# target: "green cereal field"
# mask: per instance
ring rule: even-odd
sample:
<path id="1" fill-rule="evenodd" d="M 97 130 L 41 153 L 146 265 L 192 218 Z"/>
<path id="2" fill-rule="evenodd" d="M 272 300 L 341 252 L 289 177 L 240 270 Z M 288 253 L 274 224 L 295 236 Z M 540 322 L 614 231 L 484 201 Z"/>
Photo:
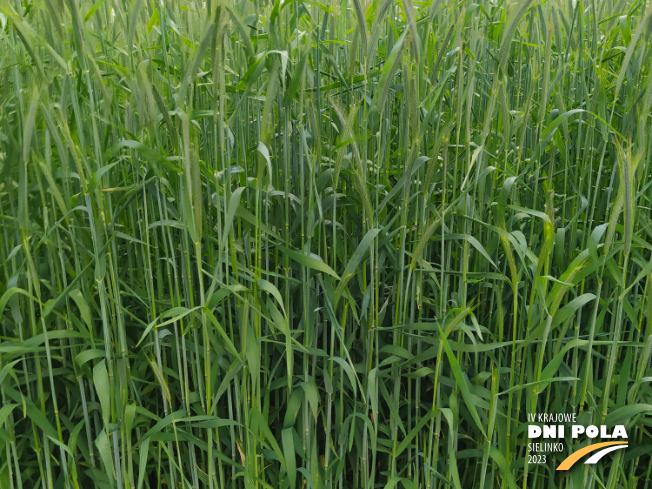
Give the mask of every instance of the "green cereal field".
<path id="1" fill-rule="evenodd" d="M 652 489 L 652 2 L 639 0 L 0 0 L 0 489 Z M 576 452 L 592 444 L 610 442 L 610 448 L 590 459 Z"/>

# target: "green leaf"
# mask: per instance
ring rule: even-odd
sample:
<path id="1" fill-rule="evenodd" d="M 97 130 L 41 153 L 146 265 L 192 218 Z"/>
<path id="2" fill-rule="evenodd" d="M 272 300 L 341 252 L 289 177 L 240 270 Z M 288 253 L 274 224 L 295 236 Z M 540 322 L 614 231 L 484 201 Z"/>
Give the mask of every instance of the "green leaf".
<path id="1" fill-rule="evenodd" d="M 482 245 L 477 239 L 470 235 L 466 234 L 452 234 L 446 236 L 446 239 L 463 239 L 470 243 L 493 267 L 500 271 L 499 269 Z"/>
<path id="2" fill-rule="evenodd" d="M 9 300 L 16 294 L 21 294 L 25 296 L 34 301 L 38 301 L 38 299 L 24 290 L 20 288 L 16 287 L 11 287 L 5 291 L 0 299 L 0 317 L 4 312 L 4 310 Z"/>
<path id="3" fill-rule="evenodd" d="M 165 157 L 146 145 L 137 141 L 131 140 L 122 140 L 115 145 L 110 152 L 108 156 L 112 156 L 119 152 L 121 149 L 125 148 L 134 150 L 151 162 L 160 164 L 176 172 L 182 172 L 183 170 L 179 167 L 175 165 Z"/>
<path id="4" fill-rule="evenodd" d="M 289 105 L 295 96 L 300 86 L 304 73 L 306 62 L 308 58 L 307 51 L 303 51 L 300 55 L 293 74 L 289 84 L 288 88 L 285 93 L 284 102 L 285 105 Z"/>
<path id="5" fill-rule="evenodd" d="M 152 9 L 154 10 L 147 25 L 147 34 L 151 34 L 153 27 L 159 23 L 159 12 L 157 8 Z"/>
<path id="6" fill-rule="evenodd" d="M 0 426 L 3 426 L 6 420 L 9 415 L 18 404 L 5 404 L 7 405 L 3 405 L 0 409 Z"/>
<path id="7" fill-rule="evenodd" d="M 483 428 L 476 408 L 476 404 L 472 397 L 468 383 L 460 366 L 455 356 L 451 350 L 444 334 L 439 326 L 440 340 L 442 342 L 454 376 L 457 384 L 463 397 L 468 410 L 476 424 L 486 439 L 487 436 Z"/>
<path id="8" fill-rule="evenodd" d="M 396 72 L 401 58 L 402 53 L 405 47 L 409 42 L 405 42 L 405 38 L 408 32 L 407 28 L 393 46 L 391 51 L 384 64 L 384 66 L 377 84 L 372 104 L 372 109 L 382 113 L 389 90 L 392 84 L 391 80 Z"/>
<path id="9" fill-rule="evenodd" d="M 59 447 L 73 457 L 74 455 L 68 446 L 57 439 L 54 438 L 48 435 L 48 439 L 57 446 Z"/>
<path id="10" fill-rule="evenodd" d="M 115 471 L 107 434 L 105 430 L 101 430 L 99 435 L 95 441 L 100 457 L 112 486 L 115 487 Z"/>
<path id="11" fill-rule="evenodd" d="M 365 235 L 352 255 L 343 273 L 342 278 L 335 292 L 334 304 L 336 306 L 346 286 L 359 266 L 364 257 L 369 253 L 372 242 L 380 232 L 380 229 L 372 228 Z"/>
<path id="12" fill-rule="evenodd" d="M 285 315 L 285 309 L 282 297 L 278 290 L 273 284 L 268 281 L 264 279 L 258 279 L 257 283 L 259 289 L 269 293 L 275 298 L 283 311 Z"/>
<path id="13" fill-rule="evenodd" d="M 92 328 L 92 324 L 90 308 L 87 302 L 79 289 L 74 289 L 69 292 L 70 297 L 74 300 L 80 312 L 82 319 L 90 331 Z"/>
<path id="14" fill-rule="evenodd" d="M 577 297 L 563 307 L 553 316 L 553 320 L 551 326 L 551 330 L 557 326 L 562 323 L 583 306 L 596 298 L 595 294 L 590 293 L 586 293 Z"/>
<path id="15" fill-rule="evenodd" d="M 89 361 L 95 359 L 99 358 L 103 358 L 106 356 L 106 352 L 104 350 L 96 349 L 89 349 L 83 351 L 76 355 L 75 360 L 78 366 L 82 366 Z"/>
<path id="16" fill-rule="evenodd" d="M 314 418 L 316 421 L 319 405 L 319 397 L 316 385 L 315 385 L 314 381 L 310 380 L 307 382 L 302 382 L 296 385 L 302 388 L 304 392 L 306 401 L 308 402 Z"/>
<path id="17" fill-rule="evenodd" d="M 352 387 L 353 391 L 353 397 L 357 396 L 356 395 L 357 389 L 356 382 L 357 378 L 355 373 L 351 365 L 342 358 L 338 357 L 330 357 L 329 360 L 338 363 L 344 370 L 348 377 Z"/>
<path id="18" fill-rule="evenodd" d="M 237 15 L 233 11 L 230 7 L 226 7 L 227 12 L 229 13 L 238 30 L 240 34 L 246 50 L 247 55 L 250 57 L 254 56 L 255 52 L 250 38 L 244 25 Z"/>
<path id="19" fill-rule="evenodd" d="M 498 393 L 497 395 L 502 395 L 524 389 L 530 387 L 539 386 L 537 385 L 545 384 L 547 385 L 552 382 L 570 382 L 575 381 L 580 379 L 576 377 L 556 377 L 556 378 L 537 381 L 524 384 L 517 385 L 504 391 Z M 545 387 L 543 388 L 536 391 L 541 393 Z"/>
<path id="20" fill-rule="evenodd" d="M 268 170 L 270 176 L 273 174 L 272 171 L 271 161 L 269 151 L 266 145 L 261 141 L 259 141 L 257 149 L 259 153 L 263 156 L 267 164 Z"/>
<path id="21" fill-rule="evenodd" d="M 285 457 L 270 429 L 268 422 L 258 408 L 255 407 L 251 409 L 250 415 L 252 420 L 252 427 L 253 431 L 260 431 L 277 455 L 282 466 L 286 465 Z"/>
<path id="22" fill-rule="evenodd" d="M 410 431 L 407 435 L 400 443 L 393 454 L 394 457 L 399 457 L 400 455 L 411 442 L 414 438 L 425 426 L 435 414 L 436 412 L 435 410 L 431 410 L 420 418 L 418 422 Z"/>
<path id="23" fill-rule="evenodd" d="M 109 377 L 104 359 L 93 368 L 93 380 L 95 387 L 96 393 L 99 399 L 101 407 L 102 417 L 104 421 L 105 427 L 108 427 L 110 421 L 111 411 L 111 394 Z"/>
<path id="24" fill-rule="evenodd" d="M 289 487 L 293 489 L 296 485 L 296 475 L 297 471 L 296 466 L 296 457 L 294 445 L 293 427 L 283 429 L 281 433 L 284 457 L 287 472 L 289 480 Z"/>
<path id="25" fill-rule="evenodd" d="M 242 193 L 245 189 L 245 187 L 239 187 L 230 195 L 227 211 L 224 228 L 222 236 L 222 242 L 220 246 L 221 250 L 226 250 L 226 245 L 228 238 L 230 232 L 233 224 L 233 220 L 237 211 L 240 201 Z"/>
<path id="26" fill-rule="evenodd" d="M 137 348 L 143 342 L 154 326 L 161 327 L 176 322 L 195 311 L 201 308 L 201 306 L 197 306 L 191 309 L 183 307 L 174 307 L 164 312 L 147 326 L 136 346 Z M 161 322 L 160 321 L 167 318 L 171 318 Z"/>
<path id="27" fill-rule="evenodd" d="M 161 432 L 165 428 L 171 424 L 179 421 L 186 417 L 186 412 L 183 408 L 168 415 L 164 418 L 160 420 L 141 437 L 140 440 L 141 450 L 144 443 L 148 441 L 154 435 Z M 141 412 L 141 409 L 137 407 L 137 411 Z"/>
<path id="28" fill-rule="evenodd" d="M 302 395 L 305 391 L 298 389 L 294 390 L 290 399 L 287 403 L 286 408 L 284 419 L 283 428 L 285 429 L 292 428 L 295 424 L 297 415 L 302 403 L 304 395 Z"/>
<path id="29" fill-rule="evenodd" d="M 591 234 L 589 241 L 589 251 L 592 259 L 597 260 L 598 256 L 597 252 L 599 243 L 601 239 L 608 227 L 608 222 L 603 224 L 595 227 L 595 228 Z"/>
<path id="30" fill-rule="evenodd" d="M 16 364 L 20 362 L 22 360 L 16 360 L 14 361 L 9 363 L 3 366 L 3 367 L 0 371 L 0 386 L 4 380 Z"/>
<path id="31" fill-rule="evenodd" d="M 139 450 L 139 459 L 138 480 L 138 484 L 137 488 L 142 489 L 145 475 L 147 471 L 147 462 L 150 438 L 146 438 L 141 444 Z"/>
<path id="32" fill-rule="evenodd" d="M 605 424 L 608 426 L 612 426 L 625 423 L 628 420 L 633 417 L 643 413 L 648 413 L 652 412 L 652 404 L 632 404 L 630 405 L 622 406 L 610 412 L 605 419 Z"/>
<path id="33" fill-rule="evenodd" d="M 310 255 L 290 250 L 280 245 L 277 246 L 288 256 L 300 264 L 312 269 L 332 276 L 339 280 L 340 278 L 321 258 L 313 254 Z"/>
<path id="34" fill-rule="evenodd" d="M 206 308 L 205 307 L 204 312 L 208 318 L 215 328 L 234 358 L 239 358 L 239 354 L 237 350 L 229 337 L 225 331 L 215 317 L 211 311 Z"/>
<path id="35" fill-rule="evenodd" d="M 102 176 L 104 175 L 115 166 L 119 162 L 115 162 L 108 165 L 103 166 L 98 170 L 96 172 L 93 176 L 88 184 L 87 191 L 89 194 L 93 192 L 100 185 Z"/>
<path id="36" fill-rule="evenodd" d="M 260 379 L 260 348 L 255 333 L 253 325 L 244 325 L 246 332 L 245 351 L 245 355 L 254 386 L 257 385 Z"/>
<path id="37" fill-rule="evenodd" d="M 98 0 L 91 8 L 86 15 L 84 19 L 85 24 L 91 18 L 98 9 L 104 2 L 106 0 Z"/>

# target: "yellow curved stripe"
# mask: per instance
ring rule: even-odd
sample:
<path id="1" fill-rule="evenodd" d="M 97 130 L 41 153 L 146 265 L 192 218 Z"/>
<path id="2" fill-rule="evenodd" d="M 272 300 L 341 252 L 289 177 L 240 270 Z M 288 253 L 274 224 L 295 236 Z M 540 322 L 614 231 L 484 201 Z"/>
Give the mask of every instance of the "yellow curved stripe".
<path id="1" fill-rule="evenodd" d="M 571 468 L 577 461 L 585 455 L 596 450 L 609 446 L 616 445 L 627 445 L 627 442 L 617 441 L 613 442 L 606 442 L 589 445 L 575 452 L 570 455 L 558 466 L 556 470 L 567 470 Z"/>

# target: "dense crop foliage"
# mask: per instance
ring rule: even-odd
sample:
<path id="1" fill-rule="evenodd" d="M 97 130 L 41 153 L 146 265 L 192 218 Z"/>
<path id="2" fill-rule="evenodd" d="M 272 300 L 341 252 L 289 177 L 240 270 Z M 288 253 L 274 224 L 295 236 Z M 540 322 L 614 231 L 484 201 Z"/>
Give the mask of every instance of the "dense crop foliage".
<path id="1" fill-rule="evenodd" d="M 81 488 L 446 488 L 649 487 L 652 325 L 651 199 L 652 9 L 645 2 L 628 0 L 431 2 L 380 0 L 239 2 L 148 0 L 0 0 L 0 488 Z M 575 412 L 583 424 L 626 424 L 631 445 L 593 466 L 579 464 L 566 474 L 553 470 L 564 457 L 587 442 L 567 440 L 565 452 L 548 454 L 547 464 L 529 464 L 526 431 L 528 412 Z"/>

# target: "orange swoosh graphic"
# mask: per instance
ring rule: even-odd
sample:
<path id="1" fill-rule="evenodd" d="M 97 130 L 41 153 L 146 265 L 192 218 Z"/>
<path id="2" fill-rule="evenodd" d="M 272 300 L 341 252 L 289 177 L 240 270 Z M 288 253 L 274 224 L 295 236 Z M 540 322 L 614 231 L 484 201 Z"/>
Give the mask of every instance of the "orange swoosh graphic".
<path id="1" fill-rule="evenodd" d="M 627 445 L 627 442 L 617 441 L 613 442 L 606 442 L 589 445 L 575 452 L 570 455 L 558 466 L 556 470 L 567 470 L 571 468 L 577 461 L 585 455 L 591 452 L 608 446 L 617 445 Z"/>

